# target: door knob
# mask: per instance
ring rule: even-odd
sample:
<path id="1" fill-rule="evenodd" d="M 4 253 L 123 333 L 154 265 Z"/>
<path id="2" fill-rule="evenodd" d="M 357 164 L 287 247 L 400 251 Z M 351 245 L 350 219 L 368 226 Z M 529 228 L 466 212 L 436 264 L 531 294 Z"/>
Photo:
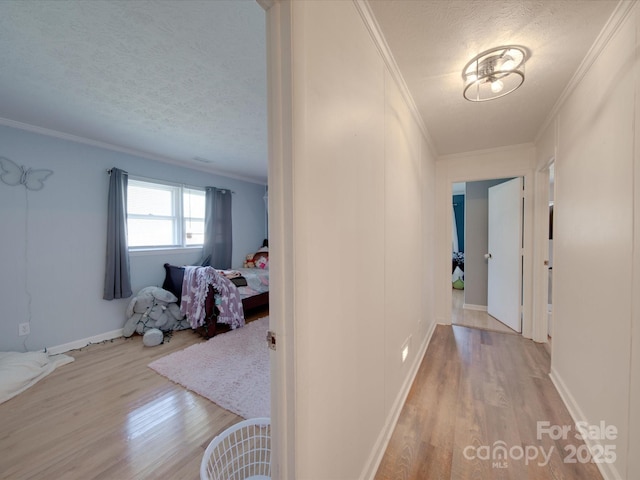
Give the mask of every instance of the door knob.
<path id="1" fill-rule="evenodd" d="M 492 258 L 492 254 L 490 253 L 486 253 L 484 256 L 485 259 L 490 259 Z"/>

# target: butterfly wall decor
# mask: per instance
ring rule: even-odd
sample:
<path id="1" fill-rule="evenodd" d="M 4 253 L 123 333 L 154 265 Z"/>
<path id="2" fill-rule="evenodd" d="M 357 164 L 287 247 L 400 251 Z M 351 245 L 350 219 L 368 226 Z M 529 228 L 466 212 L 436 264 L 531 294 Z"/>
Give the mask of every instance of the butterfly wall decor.
<path id="1" fill-rule="evenodd" d="M 22 184 L 29 190 L 36 191 L 41 190 L 44 186 L 44 181 L 55 172 L 45 169 L 33 169 L 18 165 L 11 160 L 5 157 L 0 157 L 0 180 L 7 185 L 14 186 Z"/>

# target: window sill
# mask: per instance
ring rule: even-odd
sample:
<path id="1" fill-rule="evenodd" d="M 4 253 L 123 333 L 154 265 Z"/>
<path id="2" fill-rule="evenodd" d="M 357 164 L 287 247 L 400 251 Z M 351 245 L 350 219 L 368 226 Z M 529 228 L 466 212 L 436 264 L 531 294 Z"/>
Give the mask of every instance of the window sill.
<path id="1" fill-rule="evenodd" d="M 197 246 L 193 247 L 161 247 L 151 248 L 129 249 L 129 255 L 132 257 L 143 256 L 156 255 L 160 254 L 167 255 L 191 253 L 202 249 L 202 246 Z"/>

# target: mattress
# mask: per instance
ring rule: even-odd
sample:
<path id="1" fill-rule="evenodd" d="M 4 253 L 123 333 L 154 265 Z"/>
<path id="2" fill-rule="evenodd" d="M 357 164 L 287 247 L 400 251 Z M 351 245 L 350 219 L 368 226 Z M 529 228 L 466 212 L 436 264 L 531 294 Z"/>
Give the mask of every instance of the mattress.
<path id="1" fill-rule="evenodd" d="M 241 298 L 252 296 L 269 291 L 269 269 L 251 268 L 238 268 L 234 270 L 239 272 L 247 281 L 247 286 L 239 287 L 238 288 Z"/>

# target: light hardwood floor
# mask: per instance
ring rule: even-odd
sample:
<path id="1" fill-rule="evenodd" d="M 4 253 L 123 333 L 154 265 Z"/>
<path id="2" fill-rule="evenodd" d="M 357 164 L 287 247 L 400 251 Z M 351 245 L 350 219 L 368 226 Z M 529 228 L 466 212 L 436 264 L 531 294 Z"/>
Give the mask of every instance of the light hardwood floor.
<path id="1" fill-rule="evenodd" d="M 517 332 L 502 323 L 490 315 L 485 311 L 472 310 L 463 308 L 464 302 L 464 290 L 452 289 L 452 324 L 500 332 L 517 334 Z"/>
<path id="2" fill-rule="evenodd" d="M 0 405 L 0 479 L 117 479 L 197 479 L 200 462 L 207 444 L 217 434 L 241 418 L 167 380 L 146 366 L 155 359 L 203 340 L 189 330 L 175 333 L 169 343 L 153 348 L 144 347 L 139 336 L 91 346 L 70 353 L 77 361 L 60 368 L 27 391 Z M 509 335 L 455 326 L 438 326 L 417 376 L 378 472 L 376 479 L 436 480 L 457 479 L 563 479 L 588 480 L 601 478 L 594 464 L 564 464 L 568 441 L 553 441 L 545 436 L 540 441 L 536 437 L 536 422 L 547 420 L 553 425 L 571 425 L 570 417 L 548 377 L 549 357 L 544 348 L 517 335 Z M 491 461 L 464 458 L 465 446 L 491 446 L 500 439 L 509 446 L 528 445 L 555 449 L 546 467 L 509 459 L 506 468 L 493 468 Z"/>
<path id="3" fill-rule="evenodd" d="M 121 480 L 136 479 L 198 479 L 200 463 L 206 447 L 213 437 L 242 418 L 219 407 L 210 401 L 175 384 L 146 366 L 153 360 L 204 340 L 190 330 L 175 332 L 169 342 L 155 347 L 143 347 L 141 335 L 93 345 L 68 353 L 75 361 L 58 369 L 23 393 L 0 405 L 0 479 L 54 479 L 58 480 L 95 479 Z M 247 318 L 252 320 L 269 314 L 264 311 Z"/>
<path id="4" fill-rule="evenodd" d="M 492 480 L 496 479 L 533 480 L 589 480 L 602 478 L 595 463 L 570 463 L 572 448 L 581 449 L 583 444 L 574 438 L 575 430 L 570 416 L 548 376 L 550 365 L 549 355 L 544 347 L 520 336 L 458 326 L 438 325 L 435 331 L 376 475 L 376 480 L 420 480 L 429 479 Z M 546 434 L 538 435 L 537 426 L 538 421 L 560 426 L 571 426 L 571 432 L 566 439 L 553 440 Z M 501 444 L 511 452 L 503 462 L 484 458 L 487 451 L 493 454 Z M 528 448 L 531 453 L 537 448 L 537 458 L 527 463 L 518 453 Z M 540 448 L 550 459 L 545 463 Z"/>

